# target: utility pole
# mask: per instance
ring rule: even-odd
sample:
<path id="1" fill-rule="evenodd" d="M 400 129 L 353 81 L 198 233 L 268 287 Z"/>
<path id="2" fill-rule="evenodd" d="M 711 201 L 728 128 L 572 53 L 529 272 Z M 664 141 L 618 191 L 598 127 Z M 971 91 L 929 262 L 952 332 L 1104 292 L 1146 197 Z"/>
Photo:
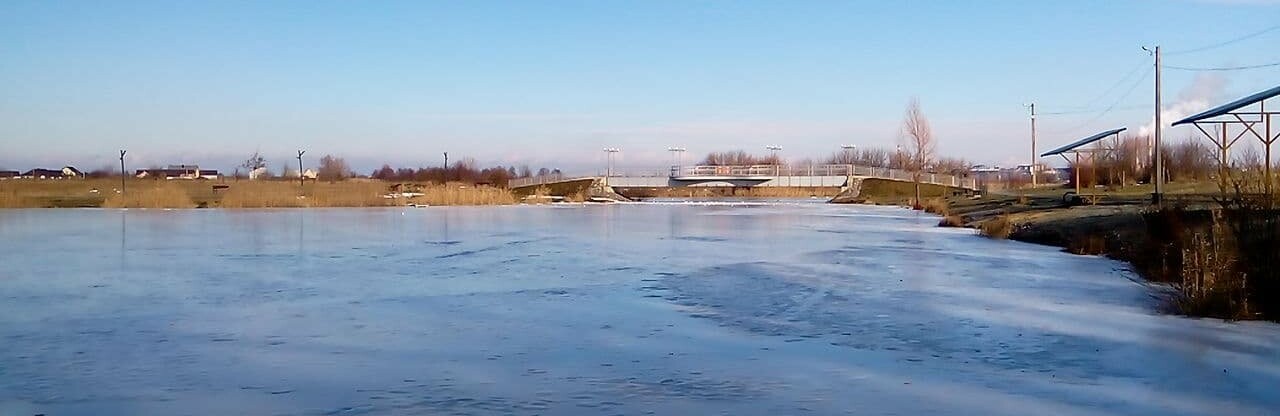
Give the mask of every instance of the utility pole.
<path id="1" fill-rule="evenodd" d="M 1154 138 L 1154 147 L 1152 152 L 1154 172 L 1153 177 L 1154 191 L 1152 197 L 1153 203 L 1161 205 L 1164 176 L 1161 147 L 1162 126 L 1161 115 L 1162 110 L 1161 85 L 1161 59 L 1160 46 L 1156 45 L 1153 49 L 1142 48 L 1154 54 L 1155 91 Z"/>
<path id="2" fill-rule="evenodd" d="M 302 158 L 305 153 L 306 152 L 302 150 L 298 150 L 297 154 L 297 158 L 299 166 L 298 174 L 300 181 L 300 191 L 305 185 L 305 178 L 303 168 L 303 163 Z"/>
<path id="3" fill-rule="evenodd" d="M 124 158 L 127 150 L 120 150 L 120 154 L 119 158 L 121 166 L 121 184 L 120 193 L 123 194 L 125 193 L 125 179 L 127 175 L 125 167 L 125 163 Z"/>
<path id="4" fill-rule="evenodd" d="M 1036 135 L 1036 121 L 1035 104 L 1034 102 L 1027 105 L 1030 109 L 1031 133 L 1031 163 L 1029 169 L 1031 177 L 1031 183 L 1033 190 L 1037 185 L 1037 179 L 1036 164 L 1038 157 L 1036 149 L 1037 140 Z"/>
<path id="5" fill-rule="evenodd" d="M 444 179 L 442 183 L 447 184 L 448 176 L 448 152 L 443 152 L 444 159 L 443 170 L 442 169 Z"/>

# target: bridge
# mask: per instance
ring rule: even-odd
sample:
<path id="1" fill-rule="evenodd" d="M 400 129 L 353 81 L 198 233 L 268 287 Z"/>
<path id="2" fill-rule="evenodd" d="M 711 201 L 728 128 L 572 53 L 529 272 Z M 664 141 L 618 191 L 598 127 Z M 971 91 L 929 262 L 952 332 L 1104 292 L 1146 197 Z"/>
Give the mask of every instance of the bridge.
<path id="1" fill-rule="evenodd" d="M 903 182 L 913 182 L 913 172 L 904 170 L 844 164 L 798 166 L 776 165 L 725 166 L 674 166 L 667 170 L 628 172 L 613 172 L 602 175 L 576 175 L 553 174 L 513 179 L 508 182 L 508 187 L 514 190 L 590 180 L 594 188 L 661 188 L 706 187 L 760 188 L 783 187 L 838 187 L 844 189 L 857 188 L 864 179 L 878 179 Z M 977 191 L 976 179 L 926 172 L 920 174 L 920 183 Z"/>

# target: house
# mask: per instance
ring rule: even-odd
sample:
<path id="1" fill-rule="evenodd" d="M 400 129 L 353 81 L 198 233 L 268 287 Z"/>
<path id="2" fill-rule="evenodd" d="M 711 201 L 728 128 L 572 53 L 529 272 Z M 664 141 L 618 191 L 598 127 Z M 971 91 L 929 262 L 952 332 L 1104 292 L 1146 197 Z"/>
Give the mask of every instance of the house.
<path id="1" fill-rule="evenodd" d="M 63 168 L 55 170 L 55 169 L 36 168 L 14 176 L 16 178 L 39 179 L 53 179 L 76 178 L 85 178 L 84 174 L 79 170 L 70 166 L 64 166 Z"/>
<path id="2" fill-rule="evenodd" d="M 0 180 L 12 179 L 20 176 L 20 171 L 4 170 L 0 170 Z"/>
<path id="3" fill-rule="evenodd" d="M 251 180 L 256 180 L 260 179 L 269 178 L 270 174 L 266 167 L 260 167 L 252 170 L 248 173 L 248 178 Z"/>
<path id="4" fill-rule="evenodd" d="M 19 176 L 20 178 L 35 179 L 63 179 L 63 171 L 59 170 L 39 168 L 35 168 L 23 173 Z"/>
<path id="5" fill-rule="evenodd" d="M 141 169 L 135 171 L 135 177 L 141 178 L 167 179 L 165 180 L 180 179 L 190 180 L 199 179 L 218 179 L 221 175 L 215 170 L 202 170 L 196 165 L 171 165 L 166 168 L 160 169 Z"/>
<path id="6" fill-rule="evenodd" d="M 308 168 L 302 172 L 301 177 L 305 179 L 314 180 L 318 179 L 318 173 L 314 169 Z M 297 172 L 292 170 L 285 173 L 285 177 L 292 178 L 298 178 L 299 176 Z"/>

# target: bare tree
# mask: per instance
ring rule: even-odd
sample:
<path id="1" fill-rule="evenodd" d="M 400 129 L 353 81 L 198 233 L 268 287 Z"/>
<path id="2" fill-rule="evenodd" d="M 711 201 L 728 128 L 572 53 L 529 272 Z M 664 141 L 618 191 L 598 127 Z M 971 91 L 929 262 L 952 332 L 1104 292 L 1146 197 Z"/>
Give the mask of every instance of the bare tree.
<path id="1" fill-rule="evenodd" d="M 914 97 L 908 103 L 902 126 L 901 140 L 905 142 L 904 150 L 906 150 L 908 158 L 904 161 L 907 169 L 912 172 L 912 178 L 915 185 L 915 205 L 920 205 L 920 182 L 924 169 L 932 163 L 936 145 L 929 122 L 922 110 L 918 99 Z"/>
<path id="2" fill-rule="evenodd" d="M 264 168 L 268 165 L 265 159 L 257 150 L 240 166 L 248 170 L 252 170 L 260 168 Z"/>
<path id="3" fill-rule="evenodd" d="M 933 172 L 946 174 L 959 177 L 967 176 L 974 164 L 962 158 L 940 157 L 933 163 L 932 168 Z"/>
<path id="4" fill-rule="evenodd" d="M 781 158 L 774 155 L 760 156 L 753 155 L 741 150 L 736 151 L 718 152 L 709 153 L 700 164 L 714 166 L 736 166 L 759 165 L 777 165 L 781 164 Z"/>
<path id="5" fill-rule="evenodd" d="M 330 155 L 326 155 L 320 159 L 319 169 L 317 173 L 318 179 L 332 182 L 342 180 L 351 175 L 349 169 L 344 159 Z"/>

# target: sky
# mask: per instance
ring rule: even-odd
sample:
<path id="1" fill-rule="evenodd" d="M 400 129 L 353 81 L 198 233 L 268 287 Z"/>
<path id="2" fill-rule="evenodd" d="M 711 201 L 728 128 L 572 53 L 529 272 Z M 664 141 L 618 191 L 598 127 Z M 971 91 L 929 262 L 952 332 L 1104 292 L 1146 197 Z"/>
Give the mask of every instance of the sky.
<path id="1" fill-rule="evenodd" d="M 584 172 L 604 166 L 604 147 L 620 148 L 616 163 L 623 168 L 660 168 L 673 162 L 667 147 L 686 147 L 686 163 L 713 151 L 740 150 L 764 154 L 766 145 L 781 145 L 786 159 L 823 158 L 844 145 L 894 148 L 907 102 L 917 96 L 932 124 L 940 155 L 1009 166 L 1030 158 L 1030 123 L 1025 103 L 1037 103 L 1040 151 L 1110 128 L 1149 129 L 1154 109 L 1152 59 L 1140 46 L 1163 45 L 1165 65 L 1203 68 L 1280 62 L 1280 29 L 1200 51 L 1196 50 L 1280 26 L 1280 0 L 937 1 L 303 1 L 0 1 L 0 170 L 69 165 L 88 170 L 115 165 L 119 149 L 127 149 L 133 167 L 193 163 L 228 171 L 258 150 L 276 170 L 305 148 L 309 165 L 325 153 L 342 157 L 360 173 L 382 166 L 433 166 L 447 150 L 452 161 L 472 157 L 479 165 L 524 164 Z M 1165 114 L 1193 111 L 1280 84 L 1280 66 L 1240 71 L 1164 70 Z M 1167 131 L 1167 137 L 1187 137 L 1193 133 L 1182 127 Z"/>

